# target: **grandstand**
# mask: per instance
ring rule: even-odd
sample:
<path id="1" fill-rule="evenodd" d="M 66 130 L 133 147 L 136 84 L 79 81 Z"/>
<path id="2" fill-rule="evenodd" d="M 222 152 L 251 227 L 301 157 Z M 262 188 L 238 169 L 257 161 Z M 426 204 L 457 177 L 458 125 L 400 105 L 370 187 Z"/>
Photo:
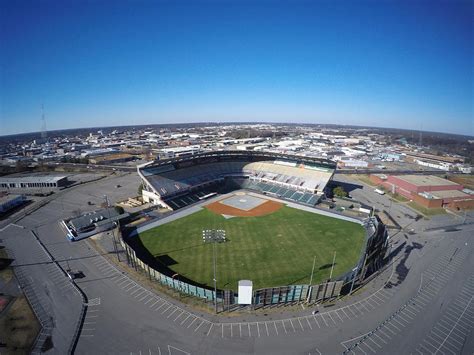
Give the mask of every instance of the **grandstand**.
<path id="1" fill-rule="evenodd" d="M 216 151 L 201 153 L 190 156 L 159 160 L 139 166 L 138 171 L 143 183 L 143 188 L 142 192 L 144 201 L 175 210 L 200 201 L 205 198 L 213 195 L 225 188 L 235 189 L 240 188 L 252 190 L 275 197 L 307 205 L 314 206 L 324 193 L 327 184 L 334 174 L 335 164 L 325 159 L 276 153 L 245 151 Z"/>

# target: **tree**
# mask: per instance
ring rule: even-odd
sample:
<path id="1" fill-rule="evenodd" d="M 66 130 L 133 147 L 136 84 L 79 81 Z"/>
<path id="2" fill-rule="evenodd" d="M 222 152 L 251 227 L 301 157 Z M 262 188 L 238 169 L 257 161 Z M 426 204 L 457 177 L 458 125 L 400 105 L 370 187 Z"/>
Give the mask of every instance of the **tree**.
<path id="1" fill-rule="evenodd" d="M 339 186 L 333 189 L 333 195 L 337 197 L 347 197 L 348 194 L 347 193 L 343 188 L 344 187 Z"/>

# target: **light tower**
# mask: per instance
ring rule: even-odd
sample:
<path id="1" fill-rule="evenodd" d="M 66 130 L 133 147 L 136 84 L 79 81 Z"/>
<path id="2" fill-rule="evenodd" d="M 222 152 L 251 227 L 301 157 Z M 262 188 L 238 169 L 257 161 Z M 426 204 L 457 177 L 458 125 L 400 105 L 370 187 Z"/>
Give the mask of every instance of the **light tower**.
<path id="1" fill-rule="evenodd" d="M 204 243 L 212 243 L 213 247 L 213 271 L 214 293 L 214 297 L 215 313 L 217 314 L 218 311 L 217 306 L 217 279 L 216 272 L 217 274 L 216 255 L 216 243 L 221 243 L 226 241 L 226 234 L 225 230 L 206 229 L 202 231 L 202 236 Z"/>

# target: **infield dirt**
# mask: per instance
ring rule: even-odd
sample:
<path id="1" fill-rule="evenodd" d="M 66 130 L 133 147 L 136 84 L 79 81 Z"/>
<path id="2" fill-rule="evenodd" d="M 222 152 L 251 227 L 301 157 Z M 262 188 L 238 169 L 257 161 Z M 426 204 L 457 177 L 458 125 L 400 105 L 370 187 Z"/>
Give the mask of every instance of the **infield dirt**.
<path id="1" fill-rule="evenodd" d="M 223 204 L 218 201 L 205 206 L 207 209 L 217 214 L 234 216 L 239 217 L 252 217 L 265 215 L 273 213 L 279 210 L 284 204 L 270 200 L 267 200 L 267 201 L 256 207 L 252 209 L 247 211 L 243 210 Z"/>

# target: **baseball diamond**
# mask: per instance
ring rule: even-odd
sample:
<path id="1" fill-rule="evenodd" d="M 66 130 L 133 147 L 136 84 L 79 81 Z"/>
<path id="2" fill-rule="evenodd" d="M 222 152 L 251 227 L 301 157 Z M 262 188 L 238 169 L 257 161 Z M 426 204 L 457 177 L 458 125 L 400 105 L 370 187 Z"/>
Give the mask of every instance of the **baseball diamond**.
<path id="1" fill-rule="evenodd" d="M 210 204 L 199 211 L 187 216 L 159 226 L 141 233 L 139 237 L 144 247 L 160 262 L 166 262 L 166 266 L 182 277 L 206 286 L 211 286 L 213 277 L 212 258 L 212 245 L 201 242 L 202 229 L 226 229 L 227 242 L 217 245 L 218 287 L 222 289 L 236 289 L 238 281 L 242 279 L 252 279 L 255 288 L 309 283 L 314 256 L 317 260 L 313 283 L 317 283 L 329 278 L 334 252 L 337 253 L 333 276 L 341 275 L 350 270 L 359 260 L 365 237 L 365 229 L 358 224 L 286 206 L 281 203 L 261 198 L 261 204 L 249 210 L 241 210 L 218 201 Z M 234 195 L 233 197 L 242 200 L 251 196 Z"/>

